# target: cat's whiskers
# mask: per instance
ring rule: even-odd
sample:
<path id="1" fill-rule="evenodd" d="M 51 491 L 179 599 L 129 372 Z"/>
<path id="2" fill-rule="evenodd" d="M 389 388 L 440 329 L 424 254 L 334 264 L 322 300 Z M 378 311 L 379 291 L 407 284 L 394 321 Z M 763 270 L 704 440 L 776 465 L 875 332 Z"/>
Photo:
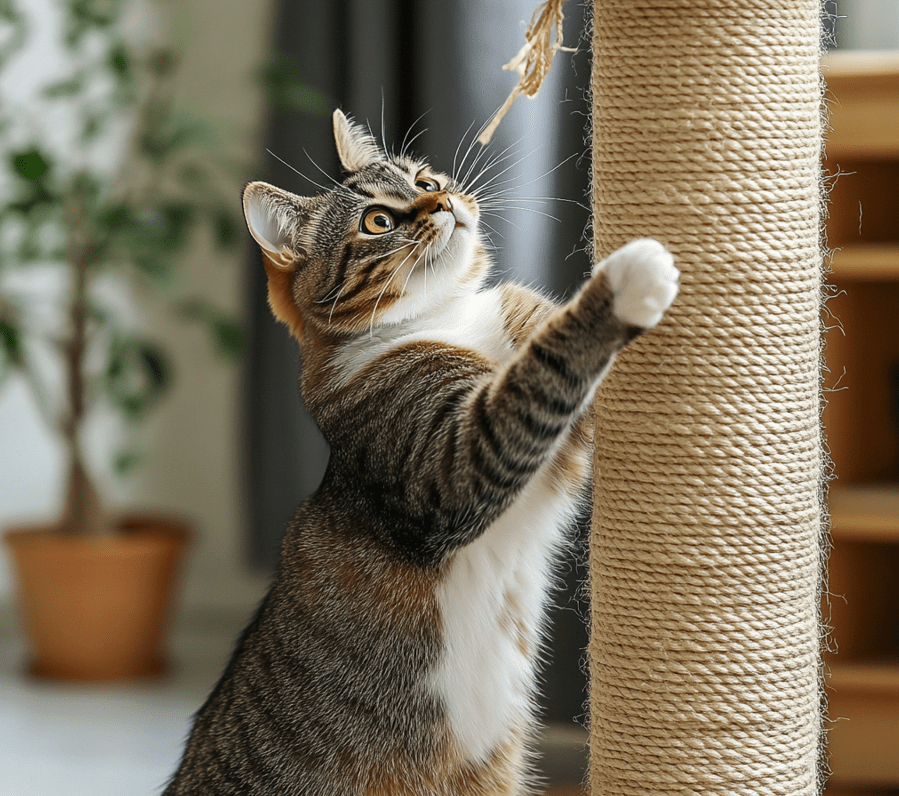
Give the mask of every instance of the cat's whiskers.
<path id="1" fill-rule="evenodd" d="M 430 108 L 421 114 L 412 123 L 404 136 L 400 149 L 399 157 L 404 159 L 407 155 L 408 149 L 417 138 L 428 130 L 430 128 L 424 128 L 407 141 L 409 135 L 421 119 L 430 112 Z"/>
<path id="2" fill-rule="evenodd" d="M 326 192 L 332 189 L 312 179 L 269 149 L 265 151 L 292 171 L 311 184 Z M 325 174 L 328 178 L 335 182 L 338 187 L 347 192 L 350 190 L 333 180 L 329 175 Z M 322 170 L 313 162 L 320 171 Z"/>
<path id="3" fill-rule="evenodd" d="M 511 170 L 536 153 L 542 147 L 537 147 L 515 160 L 504 168 L 491 176 L 482 185 L 478 186 L 477 181 L 487 174 L 488 168 L 483 168 L 471 181 L 467 182 L 467 191 L 473 195 L 477 196 L 478 191 L 483 191 L 494 185 L 499 178 L 506 174 Z"/>
<path id="4" fill-rule="evenodd" d="M 511 226 L 520 231 L 521 231 L 521 227 L 509 219 L 505 216 L 497 212 L 491 211 L 486 211 L 481 214 L 487 216 L 491 216 L 500 219 Z"/>
<path id="5" fill-rule="evenodd" d="M 542 204 L 546 204 L 552 202 L 564 202 L 577 205 L 585 210 L 589 209 L 583 203 L 573 199 L 563 197 L 545 196 L 519 196 L 516 189 L 506 189 L 481 197 L 477 197 L 480 206 L 498 202 L 505 202 L 509 199 L 518 202 L 530 202 Z"/>
<path id="6" fill-rule="evenodd" d="M 396 268 L 391 275 L 380 292 L 376 301 L 371 315 L 369 329 L 369 337 L 373 336 L 373 327 L 377 309 L 380 301 L 390 284 L 408 260 L 415 252 L 414 248 Z M 413 264 L 410 270 L 410 274 L 417 264 L 419 257 Z"/>
<path id="7" fill-rule="evenodd" d="M 488 155 L 488 150 L 482 147 L 469 166 L 461 182 L 463 187 L 471 184 L 471 177 L 483 157 L 487 156 L 484 166 L 482 165 L 481 170 L 478 174 L 482 174 L 485 169 L 490 166 L 485 165 L 491 163 L 495 159 L 492 155 Z M 500 154 L 505 154 L 505 150 Z M 509 147 L 517 145 L 514 144 Z"/>
<path id="8" fill-rule="evenodd" d="M 406 288 L 411 277 L 422 258 L 426 258 L 430 251 L 432 246 L 432 242 L 430 242 L 425 245 L 424 249 L 412 265 L 407 276 L 400 293 L 401 296 L 405 294 Z M 427 298 L 427 259 L 425 259 L 425 295 Z"/>
<path id="9" fill-rule="evenodd" d="M 458 144 L 454 153 L 452 170 L 451 173 L 451 178 L 453 182 L 457 182 L 457 160 L 459 152 L 463 144 L 471 129 L 474 125 L 476 120 L 472 120 L 468 128 L 460 139 Z M 469 145 L 469 148 L 466 153 L 465 158 L 469 152 L 472 145 Z M 465 159 L 463 158 L 463 164 Z"/>
<path id="10" fill-rule="evenodd" d="M 476 130 L 474 135 L 469 143 L 459 164 L 458 171 L 456 168 L 456 159 L 462 146 L 465 142 L 465 140 L 475 123 L 473 119 L 460 140 L 453 157 L 453 170 L 451 175 L 454 182 L 459 182 L 459 173 L 465 166 L 465 162 L 478 141 L 478 137 L 486 128 L 489 123 L 489 119 Z"/>
<path id="11" fill-rule="evenodd" d="M 489 117 L 478 129 L 472 138 L 459 165 L 459 172 L 463 169 L 468 158 L 477 142 L 477 139 L 489 123 Z M 483 146 L 475 158 L 474 163 L 469 168 L 469 172 L 474 165 L 486 151 Z M 455 164 L 455 156 L 454 158 L 454 165 L 452 177 L 454 182 L 463 182 L 458 179 Z M 467 130 L 461 139 L 460 144 L 464 142 L 465 136 L 469 135 Z M 471 129 L 472 124 L 468 129 Z"/>
<path id="12" fill-rule="evenodd" d="M 496 188 L 503 185 L 508 185 L 513 186 L 507 189 L 503 189 L 503 192 L 518 191 L 525 187 L 541 180 L 548 176 L 563 166 L 574 158 L 578 156 L 577 152 L 572 154 L 545 172 L 524 183 L 517 184 L 514 179 L 510 179 L 498 184 L 494 183 L 496 179 L 509 169 L 494 176 L 491 180 L 469 192 L 480 202 L 479 192 L 485 191 L 489 188 Z"/>
<path id="13" fill-rule="evenodd" d="M 382 152 L 387 152 L 385 113 L 385 97 L 383 85 L 382 84 L 381 91 L 381 137 L 382 147 L 381 145 Z M 392 145 L 390 151 L 391 156 L 395 156 Z M 370 124 L 369 126 L 369 132 L 371 132 Z"/>
<path id="14" fill-rule="evenodd" d="M 493 227 L 493 226 L 482 220 L 479 220 L 479 225 L 487 228 L 491 232 L 496 234 L 505 240 L 505 236 Z M 491 245 L 496 248 L 491 239 Z M 485 233 L 489 237 L 489 233 Z"/>
<path id="15" fill-rule="evenodd" d="M 513 210 L 533 213 L 553 220 L 561 223 L 561 219 L 549 213 L 531 207 L 511 205 L 507 205 L 496 209 L 507 210 Z M 492 214 L 501 217 L 495 210 Z"/>
<path id="16" fill-rule="evenodd" d="M 326 304 L 331 301 L 331 297 L 335 291 L 339 292 L 343 287 L 340 285 L 337 285 L 327 292 L 322 298 L 313 301 L 314 304 Z"/>
<path id="17" fill-rule="evenodd" d="M 328 318 L 328 325 L 332 324 L 331 323 L 333 314 L 338 302 L 340 297 L 344 290 L 346 286 L 345 282 L 340 288 L 331 306 Z"/>
<path id="18" fill-rule="evenodd" d="M 354 195 L 353 191 L 334 178 L 319 165 L 311 156 L 304 147 L 303 151 L 310 163 L 317 169 L 329 180 L 334 183 L 335 187 L 350 195 Z M 329 190 L 331 189 L 323 188 L 325 190 Z"/>
<path id="19" fill-rule="evenodd" d="M 500 152 L 488 158 L 485 162 L 480 170 L 472 177 L 472 168 L 466 175 L 464 185 L 466 191 L 471 192 L 479 179 L 492 169 L 517 155 L 515 149 L 524 139 L 522 138 L 509 145 Z M 527 157 L 533 153 L 529 153 L 516 162 L 516 164 Z M 486 149 L 481 151 L 486 152 Z"/>

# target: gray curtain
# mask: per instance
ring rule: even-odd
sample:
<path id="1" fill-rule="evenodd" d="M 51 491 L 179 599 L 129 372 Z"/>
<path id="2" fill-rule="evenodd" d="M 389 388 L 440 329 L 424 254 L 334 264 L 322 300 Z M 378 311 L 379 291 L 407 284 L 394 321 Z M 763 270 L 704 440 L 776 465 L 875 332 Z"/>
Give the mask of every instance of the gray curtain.
<path id="1" fill-rule="evenodd" d="M 275 49 L 293 58 L 305 80 L 358 120 L 368 122 L 378 138 L 383 128 L 388 145 L 400 142 L 421 115 L 412 133 L 427 128 L 412 147 L 440 170 L 451 171 L 455 150 L 471 124 L 477 129 L 503 101 L 514 83 L 513 76 L 500 68 L 522 45 L 524 26 L 537 3 L 532 0 L 304 0 L 283 0 L 277 16 Z M 496 249 L 496 276 L 547 288 L 559 295 L 570 293 L 590 268 L 584 248 L 590 149 L 584 142 L 588 106 L 583 94 L 589 83 L 589 50 L 582 41 L 579 54 L 558 54 L 551 77 L 536 100 L 519 99 L 499 129 L 490 151 L 512 155 L 497 171 L 521 160 L 500 178 L 517 187 L 508 203 L 537 211 L 507 210 L 504 219 L 486 217 Z M 257 252 L 250 255 L 251 349 L 247 395 L 248 475 L 252 554 L 258 565 L 272 567 L 285 528 L 299 503 L 318 486 L 327 460 L 327 447 L 302 404 L 298 386 L 299 358 L 296 346 L 272 319 L 266 305 L 264 276 Z M 586 682 L 579 663 L 587 640 L 579 586 L 585 574 L 582 528 L 577 552 L 563 563 L 564 587 L 552 616 L 545 690 L 547 719 L 567 721 L 582 714 Z M 314 164 L 333 176 L 339 176 L 329 119 L 274 110 L 270 114 L 268 149 L 316 182 L 328 182 Z M 273 157 L 260 177 L 301 195 L 319 190 Z M 583 7 L 570 2 L 565 25 L 566 44 L 578 44 L 584 31 Z M 569 201 L 521 202 L 538 197 L 553 197 Z"/>

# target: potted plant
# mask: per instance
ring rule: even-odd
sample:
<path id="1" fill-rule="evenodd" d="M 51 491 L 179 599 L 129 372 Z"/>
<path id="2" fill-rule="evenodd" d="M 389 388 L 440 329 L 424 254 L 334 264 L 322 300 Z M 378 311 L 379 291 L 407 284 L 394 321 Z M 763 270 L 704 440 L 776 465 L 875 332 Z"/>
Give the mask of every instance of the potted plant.
<path id="1" fill-rule="evenodd" d="M 71 0 L 59 3 L 70 73 L 44 87 L 39 113 L 2 103 L 0 161 L 0 383 L 14 372 L 26 381 L 45 421 L 65 447 L 69 465 L 63 511 L 53 525 L 13 529 L 5 535 L 19 586 L 20 610 L 31 649 L 31 670 L 37 675 L 78 680 L 134 678 L 158 673 L 164 666 L 162 647 L 177 571 L 189 534 L 185 521 L 155 516 L 113 516 L 84 458 L 85 421 L 99 406 L 119 413 L 132 433 L 154 407 L 170 383 L 170 368 L 163 350 L 127 316 L 129 290 L 153 290 L 168 298 L 177 316 L 206 325 L 218 350 L 233 357 L 241 350 L 241 326 L 206 300 L 185 298 L 177 288 L 178 259 L 200 227 L 206 227 L 220 248 L 232 247 L 239 238 L 234 202 L 221 198 L 220 180 L 208 148 L 217 146 L 210 124 L 177 108 L 172 97 L 178 58 L 172 47 L 149 40 L 137 44 L 123 33 L 135 5 L 119 0 Z M 55 266 L 62 288 L 53 325 L 36 320 L 34 301 L 16 293 L 4 276 Z M 0 16 L 12 32 L 0 44 L 0 72 L 29 39 L 28 23 L 7 0 L 0 3 Z M 138 458 L 131 443 L 114 456 L 118 472 L 130 470 Z M 62 117 L 73 132 L 62 147 L 53 141 Z M 45 375 L 55 365 L 56 383 Z"/>

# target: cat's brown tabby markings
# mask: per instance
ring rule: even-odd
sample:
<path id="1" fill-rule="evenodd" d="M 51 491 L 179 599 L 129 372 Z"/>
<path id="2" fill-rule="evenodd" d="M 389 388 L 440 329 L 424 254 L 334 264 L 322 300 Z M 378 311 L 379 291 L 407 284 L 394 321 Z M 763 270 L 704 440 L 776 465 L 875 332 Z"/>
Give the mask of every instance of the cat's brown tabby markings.
<path id="1" fill-rule="evenodd" d="M 297 338 L 303 357 L 302 393 L 332 449 L 323 485 L 298 510 L 284 541 L 275 583 L 238 645 L 226 672 L 196 717 L 182 762 L 165 792 L 168 796 L 313 796 L 493 796 L 524 793 L 537 653 L 552 564 L 589 477 L 589 401 L 617 352 L 641 331 L 656 324 L 676 294 L 678 273 L 662 244 L 646 239 L 632 242 L 600 264 L 578 294 L 563 307 L 521 286 L 483 287 L 491 263 L 480 240 L 478 193 L 409 156 L 386 156 L 368 133 L 336 111 L 335 136 L 346 179 L 324 194 L 304 199 L 261 182 L 247 185 L 243 202 L 249 228 L 262 250 L 272 310 Z"/>

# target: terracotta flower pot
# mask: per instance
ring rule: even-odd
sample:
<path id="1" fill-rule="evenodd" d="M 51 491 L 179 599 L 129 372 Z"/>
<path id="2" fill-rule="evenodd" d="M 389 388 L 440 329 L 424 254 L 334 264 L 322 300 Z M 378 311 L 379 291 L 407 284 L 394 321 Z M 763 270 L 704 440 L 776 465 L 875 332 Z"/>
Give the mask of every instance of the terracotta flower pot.
<path id="1" fill-rule="evenodd" d="M 149 516 L 131 516 L 120 521 L 120 533 L 109 538 L 86 538 L 63 535 L 51 527 L 21 527 L 4 534 L 17 575 L 20 613 L 31 651 L 29 671 L 36 676 L 73 681 L 103 681 L 136 679 L 160 674 L 167 668 L 163 646 L 170 618 L 179 566 L 189 538 L 188 526 L 185 522 Z"/>

